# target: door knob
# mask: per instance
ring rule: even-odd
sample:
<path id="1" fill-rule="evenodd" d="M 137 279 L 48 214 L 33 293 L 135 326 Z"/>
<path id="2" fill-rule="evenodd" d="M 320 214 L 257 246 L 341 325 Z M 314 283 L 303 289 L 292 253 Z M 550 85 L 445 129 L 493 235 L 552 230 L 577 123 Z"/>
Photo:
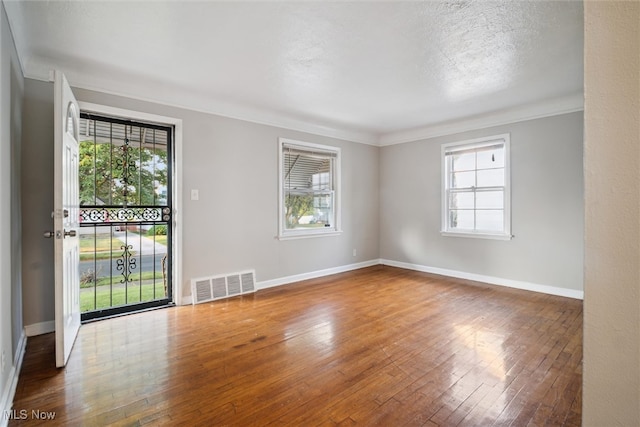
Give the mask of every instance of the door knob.
<path id="1" fill-rule="evenodd" d="M 52 231 L 46 231 L 46 233 L 45 231 L 43 235 L 44 237 L 45 238 L 50 238 L 54 237 L 54 232 Z"/>
<path id="2" fill-rule="evenodd" d="M 72 230 L 68 231 L 65 230 L 64 232 L 64 236 L 67 237 L 75 237 L 77 233 L 76 234 L 76 230 Z"/>

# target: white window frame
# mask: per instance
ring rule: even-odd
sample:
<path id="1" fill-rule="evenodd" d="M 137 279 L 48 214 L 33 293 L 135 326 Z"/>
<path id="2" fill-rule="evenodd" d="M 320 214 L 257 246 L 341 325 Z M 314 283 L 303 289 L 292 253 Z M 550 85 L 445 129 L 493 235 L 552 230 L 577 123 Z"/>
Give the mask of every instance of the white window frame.
<path id="1" fill-rule="evenodd" d="M 342 233 L 341 224 L 341 149 L 337 147 L 318 144 L 284 138 L 279 138 L 278 143 L 278 236 L 280 240 L 338 235 Z M 284 161 L 284 149 L 285 145 L 294 145 L 299 148 L 310 152 L 325 152 L 335 154 L 333 175 L 334 183 L 333 188 L 334 196 L 333 200 L 334 204 L 333 208 L 335 221 L 331 227 L 288 230 L 285 223 L 285 211 L 284 207 L 285 199 L 285 187 L 284 176 L 285 172 Z"/>
<path id="2" fill-rule="evenodd" d="M 511 167 L 510 160 L 510 134 L 502 134 L 469 140 L 455 142 L 442 144 L 441 149 L 442 206 L 441 215 L 441 235 L 446 236 L 481 238 L 503 240 L 509 240 L 513 237 L 511 233 L 511 194 L 510 171 Z M 497 144 L 501 142 L 504 146 L 504 191 L 503 212 L 504 216 L 503 221 L 503 231 L 499 232 L 495 232 L 480 230 L 463 230 L 453 229 L 449 227 L 449 164 L 447 161 L 447 154 L 453 152 L 473 149 Z"/>

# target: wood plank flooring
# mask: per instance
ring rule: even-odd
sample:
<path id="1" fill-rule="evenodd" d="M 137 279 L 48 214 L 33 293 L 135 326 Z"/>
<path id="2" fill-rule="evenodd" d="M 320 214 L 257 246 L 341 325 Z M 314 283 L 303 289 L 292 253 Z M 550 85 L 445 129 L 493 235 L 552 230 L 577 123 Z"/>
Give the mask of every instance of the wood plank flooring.
<path id="1" fill-rule="evenodd" d="M 378 266 L 257 292 L 251 295 L 216 302 L 147 312 L 83 325 L 66 369 L 55 369 L 53 334 L 29 338 L 13 407 L 17 417 L 8 425 L 136 426 L 140 425 L 271 426 L 483 426 L 498 425 L 529 426 L 557 425 L 578 426 L 581 422 L 582 346 L 582 301 L 504 288 L 383 266 Z M 55 420 L 37 420 L 32 413 L 55 413 Z"/>

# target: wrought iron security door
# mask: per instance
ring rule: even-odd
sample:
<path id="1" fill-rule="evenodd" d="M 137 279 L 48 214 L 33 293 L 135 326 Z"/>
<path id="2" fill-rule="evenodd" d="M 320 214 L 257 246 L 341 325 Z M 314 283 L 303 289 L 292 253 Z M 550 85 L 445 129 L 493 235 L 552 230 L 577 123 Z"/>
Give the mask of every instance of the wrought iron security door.
<path id="1" fill-rule="evenodd" d="M 172 249 L 172 127 L 81 113 L 79 170 L 80 176 L 80 300 L 82 321 L 172 304 Z"/>

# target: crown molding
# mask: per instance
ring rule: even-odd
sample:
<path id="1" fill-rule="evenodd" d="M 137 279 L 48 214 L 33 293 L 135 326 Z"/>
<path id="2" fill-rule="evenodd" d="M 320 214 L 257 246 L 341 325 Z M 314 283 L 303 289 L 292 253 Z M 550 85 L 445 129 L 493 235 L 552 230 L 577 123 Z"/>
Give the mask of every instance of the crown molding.
<path id="1" fill-rule="evenodd" d="M 384 134 L 380 136 L 378 142 L 379 147 L 405 143 L 480 129 L 496 126 L 575 112 L 584 110 L 584 97 L 582 92 L 571 95 L 488 113 L 448 122 L 431 125 L 413 129 Z"/>
<path id="2" fill-rule="evenodd" d="M 150 94 L 140 94 L 139 85 L 132 81 L 118 83 L 115 90 L 104 89 L 113 85 L 113 80 L 86 77 L 88 75 L 64 70 L 73 87 L 151 103 L 276 127 L 375 146 L 388 146 L 507 124 L 584 110 L 584 100 L 583 93 L 579 93 L 460 119 L 391 133 L 379 134 L 329 125 L 296 118 L 280 112 L 216 100 L 201 93 L 185 91 L 166 85 Z M 48 82 L 51 66 L 29 62 L 24 73 L 24 77 Z"/>
<path id="3" fill-rule="evenodd" d="M 177 108 L 270 126 L 344 140 L 374 146 L 378 146 L 378 134 L 319 123 L 293 117 L 289 115 L 275 111 L 235 103 L 220 101 L 208 96 L 201 92 L 182 91 L 178 88 L 173 88 L 169 85 L 163 85 L 161 90 L 156 90 L 151 93 L 140 94 L 140 86 L 131 81 L 115 83 L 111 80 L 91 78 L 79 73 L 61 68 L 73 87 L 136 100 Z M 27 78 L 43 81 L 49 81 L 50 66 L 41 66 L 30 63 L 23 75 Z M 104 89 L 107 87 L 114 87 L 117 89 Z"/>

